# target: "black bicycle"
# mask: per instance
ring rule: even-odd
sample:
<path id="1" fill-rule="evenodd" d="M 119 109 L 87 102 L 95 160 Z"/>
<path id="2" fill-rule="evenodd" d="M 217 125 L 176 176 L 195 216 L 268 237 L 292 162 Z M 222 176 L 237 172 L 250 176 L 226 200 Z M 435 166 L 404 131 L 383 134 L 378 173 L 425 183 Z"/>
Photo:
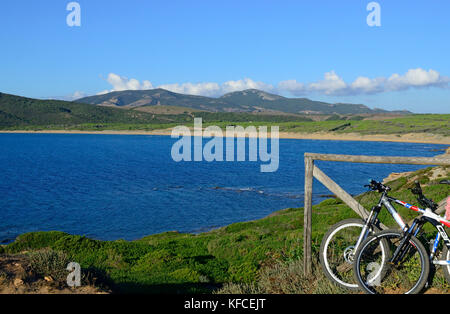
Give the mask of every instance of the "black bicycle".
<path id="1" fill-rule="evenodd" d="M 390 202 L 395 199 L 389 197 L 388 194 L 391 189 L 387 186 L 374 180 L 370 180 L 369 185 L 364 185 L 370 189 L 368 190 L 380 192 L 381 196 L 378 202 L 371 210 L 367 219 L 346 219 L 332 226 L 325 235 L 321 243 L 319 256 L 320 262 L 326 276 L 334 283 L 344 288 L 358 291 L 359 287 L 353 273 L 353 266 L 355 253 L 365 239 L 381 230 L 378 216 L 384 205 L 388 211 L 402 230 L 407 229 L 406 224 Z"/>
<path id="2" fill-rule="evenodd" d="M 390 197 L 386 197 L 388 202 L 394 202 L 422 214 L 414 220 L 412 226 L 401 230 L 385 230 L 370 236 L 363 241 L 356 251 L 353 271 L 359 287 L 367 293 L 376 294 L 412 294 L 420 292 L 428 281 L 431 265 L 440 265 L 448 282 L 450 283 L 450 240 L 443 226 L 450 227 L 450 221 L 436 214 L 437 204 L 423 195 L 420 184 L 416 180 L 416 185 L 411 191 L 416 195 L 419 203 L 424 209 Z M 423 227 L 428 222 L 438 230 L 429 253 L 422 243 L 418 238 L 423 232 Z M 440 184 L 450 184 L 449 180 L 443 180 Z M 440 251 L 439 245 L 442 238 L 444 243 Z"/>

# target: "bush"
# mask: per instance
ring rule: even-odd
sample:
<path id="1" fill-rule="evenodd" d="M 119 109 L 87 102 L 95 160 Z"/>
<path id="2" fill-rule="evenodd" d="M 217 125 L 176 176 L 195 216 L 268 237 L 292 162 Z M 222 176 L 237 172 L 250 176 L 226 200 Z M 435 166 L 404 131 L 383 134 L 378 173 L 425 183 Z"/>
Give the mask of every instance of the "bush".
<path id="1" fill-rule="evenodd" d="M 185 282 L 189 283 L 194 282 L 200 282 L 200 274 L 198 273 L 194 270 L 187 268 L 181 268 L 174 271 L 169 274 L 172 277 L 176 280 L 181 282 Z"/>
<path id="2" fill-rule="evenodd" d="M 67 278 L 68 272 L 66 268 L 69 263 L 68 257 L 65 253 L 51 250 L 52 249 L 42 249 L 28 254 L 31 269 L 35 274 L 43 278 L 46 276 L 50 276 L 54 280 L 58 282 L 65 282 Z"/>
<path id="3" fill-rule="evenodd" d="M 228 270 L 229 274 L 230 272 L 230 277 L 231 281 L 238 282 L 244 282 L 246 283 L 250 282 L 255 279 L 258 268 L 255 264 L 249 261 L 243 261 L 240 263 L 236 263 L 230 266 Z"/>

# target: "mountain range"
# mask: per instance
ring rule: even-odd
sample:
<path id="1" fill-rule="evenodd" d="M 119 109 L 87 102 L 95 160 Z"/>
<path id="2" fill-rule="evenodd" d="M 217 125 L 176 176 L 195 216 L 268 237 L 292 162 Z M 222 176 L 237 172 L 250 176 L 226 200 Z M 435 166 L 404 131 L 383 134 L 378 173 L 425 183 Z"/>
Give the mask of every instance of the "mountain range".
<path id="1" fill-rule="evenodd" d="M 315 101 L 305 98 L 289 98 L 265 92 L 260 90 L 252 89 L 228 93 L 219 98 L 181 94 L 158 88 L 150 90 L 136 90 L 118 91 L 100 95 L 85 97 L 77 100 L 75 102 L 103 106 L 133 108 L 151 106 L 171 106 L 184 107 L 202 111 L 217 112 L 261 112 L 278 113 L 301 114 L 380 114 L 387 113 L 404 114 L 409 114 L 409 111 L 388 111 L 380 109 L 372 109 L 362 104 L 357 104 L 339 103 L 333 104 L 319 101 Z"/>
<path id="2" fill-rule="evenodd" d="M 364 116 L 391 115 L 408 114 L 408 111 L 392 112 L 376 109 L 371 109 L 364 105 L 346 104 L 329 104 L 324 102 L 314 101 L 304 98 L 288 98 L 256 90 L 248 90 L 226 94 L 217 98 L 180 94 L 161 89 L 136 91 L 123 91 L 83 98 L 76 101 L 48 100 L 36 99 L 0 93 L 0 128 L 19 128 L 29 126 L 71 126 L 85 124 L 93 124 L 101 126 L 105 124 L 138 125 L 154 125 L 172 123 L 177 124 L 192 121 L 193 117 L 202 117 L 206 122 L 221 121 L 243 122 L 248 121 L 282 122 L 295 121 L 312 121 L 316 116 L 321 120 L 326 119 L 331 120 L 364 119 Z"/>

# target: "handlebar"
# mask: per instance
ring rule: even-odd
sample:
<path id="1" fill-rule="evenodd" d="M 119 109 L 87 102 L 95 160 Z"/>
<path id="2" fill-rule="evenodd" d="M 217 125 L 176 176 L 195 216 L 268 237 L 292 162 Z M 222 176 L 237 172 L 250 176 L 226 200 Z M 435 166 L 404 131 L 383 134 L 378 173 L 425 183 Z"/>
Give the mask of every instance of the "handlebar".
<path id="1" fill-rule="evenodd" d="M 369 180 L 369 185 L 364 185 L 365 187 L 369 187 L 370 190 L 376 191 L 380 193 L 387 192 L 391 190 L 391 188 L 390 187 L 385 185 L 380 182 L 376 181 L 372 179 L 373 180 Z"/>
<path id="2" fill-rule="evenodd" d="M 415 185 L 412 189 L 411 187 L 410 189 L 413 194 L 417 195 L 417 199 L 420 204 L 425 207 L 428 208 L 432 209 L 433 211 L 437 209 L 438 205 L 431 199 L 426 198 L 423 194 L 423 193 L 422 189 L 418 180 L 414 181 Z M 370 190 L 379 192 L 380 193 L 385 193 L 391 190 L 392 189 L 388 186 L 387 186 L 382 183 L 372 179 L 373 180 L 369 180 L 369 184 L 368 185 L 364 185 L 365 187 L 369 187 Z"/>

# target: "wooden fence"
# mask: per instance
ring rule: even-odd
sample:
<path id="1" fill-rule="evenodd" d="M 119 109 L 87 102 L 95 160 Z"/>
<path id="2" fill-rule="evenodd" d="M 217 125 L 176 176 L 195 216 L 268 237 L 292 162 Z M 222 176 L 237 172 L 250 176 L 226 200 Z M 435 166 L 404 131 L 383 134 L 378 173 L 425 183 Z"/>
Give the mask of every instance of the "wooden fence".
<path id="1" fill-rule="evenodd" d="M 311 233 L 312 227 L 311 223 L 312 209 L 313 178 L 315 178 L 332 192 L 360 216 L 364 219 L 368 217 L 368 211 L 362 205 L 318 168 L 313 162 L 316 160 L 342 162 L 363 163 L 392 164 L 432 165 L 433 166 L 450 166 L 450 158 L 446 156 L 438 156 L 430 158 L 418 157 L 402 157 L 380 156 L 344 155 L 327 154 L 305 153 L 305 179 L 304 234 L 304 270 L 305 274 L 311 274 L 312 270 L 312 242 Z M 445 205 L 445 199 L 439 203 L 438 213 L 442 213 Z M 382 228 L 386 228 L 383 224 Z"/>

